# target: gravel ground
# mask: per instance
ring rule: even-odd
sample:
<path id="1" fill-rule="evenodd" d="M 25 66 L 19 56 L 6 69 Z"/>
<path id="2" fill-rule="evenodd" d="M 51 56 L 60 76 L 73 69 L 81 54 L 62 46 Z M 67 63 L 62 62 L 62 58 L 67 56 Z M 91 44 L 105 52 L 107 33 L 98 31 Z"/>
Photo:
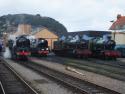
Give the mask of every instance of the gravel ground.
<path id="1" fill-rule="evenodd" d="M 7 63 L 13 67 L 25 80 L 29 82 L 31 86 L 35 88 L 39 93 L 40 94 L 75 94 L 77 93 L 73 93 L 72 91 L 69 91 L 69 90 L 50 80 L 49 79 L 42 76 L 36 73 L 31 70 L 24 67 L 18 64 L 13 62 L 14 61 L 8 60 L 6 58 Z"/>
<path id="2" fill-rule="evenodd" d="M 78 73 L 74 72 L 74 68 L 73 71 L 71 71 L 67 70 L 65 65 L 60 64 L 56 63 L 52 63 L 47 61 L 38 59 L 34 57 L 35 58 L 30 58 L 30 60 L 39 64 L 41 64 L 57 70 L 71 75 L 85 80 L 96 84 L 110 89 L 113 90 L 114 90 L 122 94 L 125 94 L 125 82 L 110 78 L 105 76 L 90 72 L 85 71 L 78 69 L 75 68 L 75 72 L 76 70 L 77 72 Z"/>
<path id="3" fill-rule="evenodd" d="M 122 62 L 125 63 L 125 58 L 118 58 L 117 60 Z"/>

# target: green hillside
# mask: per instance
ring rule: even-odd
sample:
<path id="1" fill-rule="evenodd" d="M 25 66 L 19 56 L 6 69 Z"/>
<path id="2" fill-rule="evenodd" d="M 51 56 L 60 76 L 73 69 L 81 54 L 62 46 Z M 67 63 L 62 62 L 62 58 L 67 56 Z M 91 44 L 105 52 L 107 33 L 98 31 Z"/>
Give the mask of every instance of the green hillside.
<path id="1" fill-rule="evenodd" d="M 47 28 L 52 31 L 58 35 L 62 34 L 66 34 L 67 33 L 67 29 L 63 26 L 65 25 L 63 25 L 54 19 L 49 17 L 42 17 L 42 16 L 38 14 L 34 15 L 26 14 L 15 14 L 13 15 L 9 14 L 7 15 L 1 16 L 0 19 L 0 32 L 5 32 L 8 26 L 13 26 L 17 27 L 19 23 L 20 24 L 23 24 L 21 23 L 26 24 L 31 24 L 33 28 L 34 27 L 39 27 L 43 26 Z"/>

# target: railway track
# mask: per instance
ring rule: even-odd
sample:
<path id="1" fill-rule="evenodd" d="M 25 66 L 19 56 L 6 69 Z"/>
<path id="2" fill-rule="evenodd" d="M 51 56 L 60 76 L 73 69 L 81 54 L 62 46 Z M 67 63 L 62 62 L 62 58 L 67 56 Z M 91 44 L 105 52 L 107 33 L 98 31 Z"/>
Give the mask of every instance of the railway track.
<path id="1" fill-rule="evenodd" d="M 85 60 L 81 59 L 68 58 L 55 56 L 53 55 L 54 56 L 49 56 L 45 58 L 39 58 L 42 60 L 49 61 L 53 63 L 58 63 L 70 66 L 81 69 L 82 70 L 84 70 L 97 73 L 102 75 L 106 75 L 105 76 L 113 78 L 118 80 L 125 81 L 125 68 L 124 66 L 120 66 L 117 64 L 120 63 L 123 65 L 124 65 L 125 63 L 122 64 L 122 63 L 123 62 L 111 61 L 105 61 L 94 59 Z"/>
<path id="2" fill-rule="evenodd" d="M 0 90 L 0 94 L 39 94 L 37 92 L 24 81 L 13 69 L 13 68 L 10 67 L 7 63 L 2 60 L 0 63 L 0 88 L 1 86 Z"/>
<path id="3" fill-rule="evenodd" d="M 26 63 L 21 63 L 22 65 L 35 71 L 41 74 L 51 78 L 52 79 L 53 79 L 59 82 L 64 85 L 69 87 L 73 89 L 73 91 L 77 91 L 78 93 L 75 94 L 121 94 L 115 91 L 111 90 L 110 90 L 106 88 L 99 86 L 96 85 L 88 82 L 86 81 L 84 81 L 80 79 L 73 77 L 69 75 L 55 70 L 47 67 L 43 66 L 42 65 L 31 62 L 24 62 Z"/>
<path id="4" fill-rule="evenodd" d="M 0 80 L 0 94 L 5 94 L 5 89 L 4 91 L 3 85 Z"/>
<path id="5" fill-rule="evenodd" d="M 45 58 L 42 58 L 42 59 L 50 61 L 53 61 L 59 63 L 60 60 L 60 63 L 64 63 L 64 61 L 69 60 L 73 60 L 78 62 L 83 63 L 84 60 L 85 62 L 93 64 L 94 62 L 94 64 L 105 65 L 117 68 L 120 68 L 125 69 L 125 63 L 118 61 L 114 61 L 108 60 L 110 61 L 96 59 L 92 58 L 84 59 L 76 58 L 78 59 L 72 58 L 62 57 L 56 56 L 52 55 L 54 56 L 49 56 Z"/>
<path id="6" fill-rule="evenodd" d="M 117 61 L 108 60 L 110 61 L 96 59 L 92 58 L 90 58 L 86 61 L 92 61 L 90 62 L 94 63 L 102 65 L 105 65 L 118 68 L 125 69 L 125 63 L 121 62 L 116 60 Z"/>

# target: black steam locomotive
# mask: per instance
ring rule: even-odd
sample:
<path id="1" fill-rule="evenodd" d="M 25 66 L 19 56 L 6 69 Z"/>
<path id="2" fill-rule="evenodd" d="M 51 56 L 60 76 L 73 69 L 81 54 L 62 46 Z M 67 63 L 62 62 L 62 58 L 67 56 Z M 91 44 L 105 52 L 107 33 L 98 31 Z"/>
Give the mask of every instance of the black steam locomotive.
<path id="1" fill-rule="evenodd" d="M 113 39 L 112 41 L 110 36 L 106 38 L 108 39 L 105 41 L 101 39 L 96 38 L 89 41 L 92 42 L 90 44 L 90 48 L 93 54 L 93 57 L 105 59 L 115 59 L 119 57 L 121 57 L 121 53 L 120 52 L 115 50 L 116 43 Z"/>
<path id="2" fill-rule="evenodd" d="M 31 53 L 32 55 L 43 56 L 47 56 L 49 52 L 48 43 L 48 41 L 42 38 L 38 38 L 40 39 L 34 40 L 34 42 L 32 42 L 31 47 Z"/>
<path id="3" fill-rule="evenodd" d="M 83 40 L 79 42 L 72 42 L 58 41 L 54 42 L 54 47 L 53 52 L 57 55 L 64 56 L 79 57 L 92 57 L 96 58 L 94 57 L 101 59 L 99 58 L 106 59 L 115 59 L 121 57 L 121 53 L 120 52 L 115 50 L 116 42 L 113 40 L 111 40 L 111 36 L 107 36 L 107 40 L 105 40 L 102 38 L 93 38 L 89 40 Z"/>
<path id="4" fill-rule="evenodd" d="M 28 37 L 25 36 L 19 36 L 18 38 L 17 36 L 15 43 L 13 40 L 9 40 L 8 43 L 9 48 L 11 52 L 12 59 L 26 60 L 27 60 L 27 57 L 31 54 L 30 49 L 30 40 L 26 38 Z"/>
<path id="5" fill-rule="evenodd" d="M 77 42 L 71 42 L 57 41 L 54 42 L 54 47 L 53 51 L 56 55 L 63 56 L 79 57 L 91 57 L 92 53 L 88 48 L 88 46 L 87 41 L 83 40 L 85 41 Z"/>

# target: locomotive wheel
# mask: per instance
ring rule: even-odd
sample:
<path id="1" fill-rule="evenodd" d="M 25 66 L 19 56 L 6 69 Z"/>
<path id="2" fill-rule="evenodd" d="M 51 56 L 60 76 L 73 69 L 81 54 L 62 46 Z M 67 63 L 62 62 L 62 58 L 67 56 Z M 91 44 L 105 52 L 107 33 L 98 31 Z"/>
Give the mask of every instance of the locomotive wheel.
<path id="1" fill-rule="evenodd" d="M 42 55 L 45 57 L 47 57 L 47 55 Z"/>
<path id="2" fill-rule="evenodd" d="M 109 60 L 109 57 L 104 55 L 104 60 Z"/>
<path id="3" fill-rule="evenodd" d="M 20 56 L 20 59 L 26 61 L 28 60 L 28 57 L 24 56 Z"/>
<path id="4" fill-rule="evenodd" d="M 116 61 L 118 59 L 115 57 L 113 57 L 112 60 Z"/>
<path id="5" fill-rule="evenodd" d="M 77 58 L 81 58 L 81 55 L 77 54 Z"/>
<path id="6" fill-rule="evenodd" d="M 17 56 L 14 54 L 12 54 L 12 60 L 16 60 Z"/>
<path id="7" fill-rule="evenodd" d="M 108 60 L 108 57 L 106 56 L 104 56 L 104 60 Z"/>

